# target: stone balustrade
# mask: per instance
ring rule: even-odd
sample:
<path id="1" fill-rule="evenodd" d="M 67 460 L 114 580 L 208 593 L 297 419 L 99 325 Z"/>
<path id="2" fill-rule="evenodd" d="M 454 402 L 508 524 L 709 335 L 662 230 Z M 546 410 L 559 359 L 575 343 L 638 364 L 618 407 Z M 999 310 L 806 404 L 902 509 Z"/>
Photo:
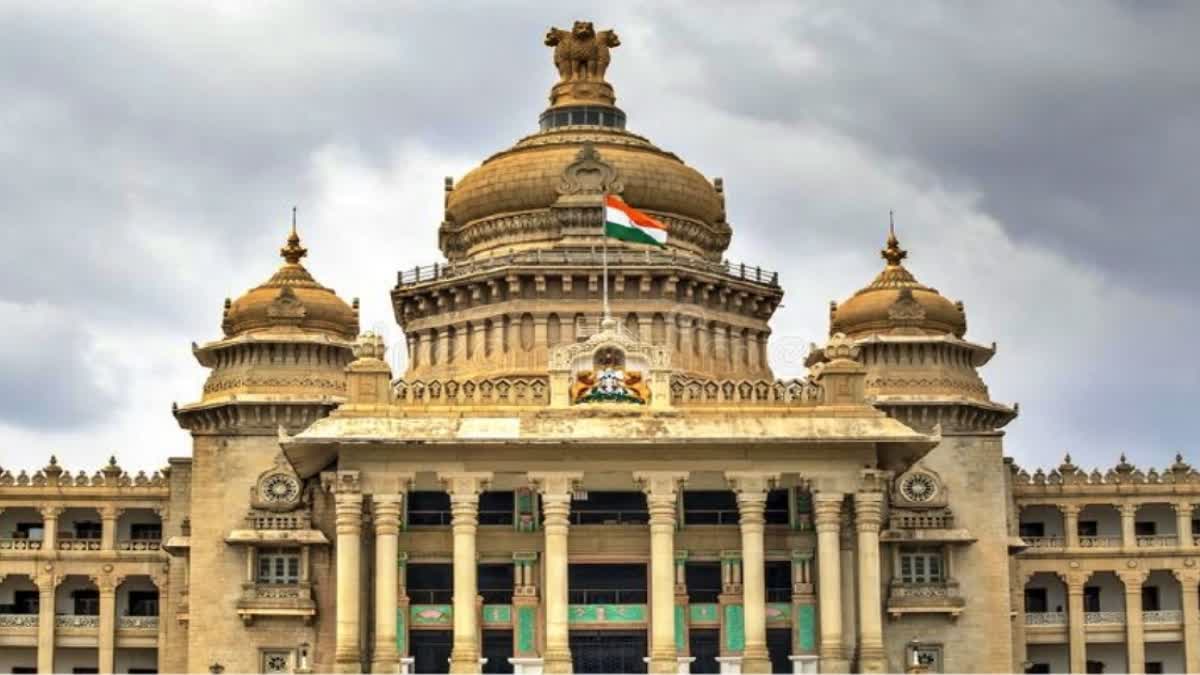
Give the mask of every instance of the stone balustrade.
<path id="1" fill-rule="evenodd" d="M 36 628 L 38 625 L 39 614 L 0 614 L 0 628 Z"/>
<path id="2" fill-rule="evenodd" d="M 65 551 L 97 551 L 101 550 L 102 540 L 98 538 L 83 538 L 63 537 L 58 539 L 57 546 L 58 550 Z"/>
<path id="3" fill-rule="evenodd" d="M 159 616 L 122 616 L 117 618 L 117 628 L 123 630 L 150 630 L 157 631 L 159 626 Z"/>
<path id="4" fill-rule="evenodd" d="M 1152 611 L 1143 611 L 1143 622 L 1146 624 L 1179 624 L 1183 622 L 1183 614 L 1182 610 L 1156 610 Z"/>
<path id="5" fill-rule="evenodd" d="M 796 406 L 820 406 L 825 400 L 823 385 L 808 379 L 770 380 L 719 380 L 674 376 L 671 383 L 671 398 L 674 405 L 745 403 Z"/>
<path id="6" fill-rule="evenodd" d="M 1028 626 L 1065 626 L 1068 622 L 1066 612 L 1027 612 L 1025 615 L 1025 624 Z"/>
<path id="7" fill-rule="evenodd" d="M 0 551 L 31 551 L 42 550 L 42 540 L 18 538 L 0 538 Z"/>
<path id="8" fill-rule="evenodd" d="M 1085 618 L 1084 623 L 1088 625 L 1125 625 L 1125 613 L 1122 611 L 1099 611 L 1097 612 L 1085 612 Z"/>
<path id="9" fill-rule="evenodd" d="M 97 615 L 57 615 L 55 622 L 56 628 L 98 629 L 100 624 L 100 617 Z"/>
<path id="10" fill-rule="evenodd" d="M 1163 547 L 1174 547 L 1179 545 L 1179 538 L 1175 535 L 1143 535 L 1136 537 L 1136 542 L 1138 547 L 1160 548 Z"/>
<path id="11" fill-rule="evenodd" d="M 122 540 L 118 542 L 118 549 L 124 551 L 146 552 L 161 550 L 161 540 L 157 539 L 138 539 L 136 540 Z"/>
<path id="12" fill-rule="evenodd" d="M 1065 545 L 1065 541 L 1063 537 L 1059 536 L 1043 536 L 1041 537 L 1022 537 L 1023 541 L 1032 549 L 1062 549 Z"/>
<path id="13" fill-rule="evenodd" d="M 1082 548 L 1105 549 L 1110 548 L 1116 549 L 1122 547 L 1122 540 L 1120 535 L 1100 535 L 1096 536 L 1079 536 L 1079 546 Z"/>

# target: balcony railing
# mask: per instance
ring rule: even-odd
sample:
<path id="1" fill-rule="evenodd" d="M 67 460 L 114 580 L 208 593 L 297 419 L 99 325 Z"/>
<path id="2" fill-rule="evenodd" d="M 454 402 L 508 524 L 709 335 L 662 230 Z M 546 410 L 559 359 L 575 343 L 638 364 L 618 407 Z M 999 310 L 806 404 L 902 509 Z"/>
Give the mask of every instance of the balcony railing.
<path id="1" fill-rule="evenodd" d="M 636 589 L 569 589 L 569 604 L 639 604 L 647 602 L 647 591 Z"/>
<path id="2" fill-rule="evenodd" d="M 1063 626 L 1067 624 L 1067 615 L 1063 612 L 1027 612 L 1025 616 L 1025 624 L 1028 626 Z"/>
<path id="3" fill-rule="evenodd" d="M 895 529 L 916 530 L 921 529 L 951 529 L 955 526 L 953 512 L 948 509 L 940 509 L 929 511 L 905 511 L 897 510 L 892 512 L 889 518 L 889 529 Z"/>
<path id="4" fill-rule="evenodd" d="M 1152 548 L 1163 547 L 1173 547 L 1178 546 L 1179 540 L 1176 535 L 1144 535 L 1136 537 L 1136 542 L 1138 547 L 1148 547 Z"/>
<path id="5" fill-rule="evenodd" d="M 159 616 L 122 616 L 118 617 L 117 624 L 118 629 L 153 630 L 157 630 L 159 625 Z"/>
<path id="6" fill-rule="evenodd" d="M 97 551 L 101 550 L 101 539 L 97 538 L 86 538 L 64 537 L 58 540 L 57 545 L 58 550 L 67 551 Z"/>
<path id="7" fill-rule="evenodd" d="M 35 614 L 0 614 L 0 628 L 12 627 L 19 628 L 37 628 L 39 615 Z"/>
<path id="8" fill-rule="evenodd" d="M 7 551 L 41 550 L 42 546 L 42 541 L 37 539 L 17 538 L 2 538 L 0 541 L 0 550 Z"/>
<path id="9" fill-rule="evenodd" d="M 118 549 L 125 551 L 157 551 L 161 549 L 161 539 L 131 539 L 129 540 L 122 540 L 118 542 Z"/>
<path id="10" fill-rule="evenodd" d="M 1176 624 L 1183 622 L 1182 610 L 1153 610 L 1153 611 L 1143 611 L 1143 622 L 1147 624 Z"/>
<path id="11" fill-rule="evenodd" d="M 1079 536 L 1079 546 L 1082 548 L 1120 548 L 1122 544 L 1121 536 L 1105 535 L 1099 535 L 1095 536 Z"/>
<path id="12" fill-rule="evenodd" d="M 398 273 L 398 286 L 405 286 L 466 275 L 512 265 L 543 265 L 548 264 L 594 266 L 599 267 L 602 263 L 602 252 L 597 250 L 535 250 L 461 263 L 436 264 L 403 270 Z M 688 255 L 650 251 L 632 251 L 608 250 L 608 266 L 635 265 L 655 266 L 675 265 L 761 284 L 778 285 L 778 273 L 753 266 L 723 261 L 719 263 L 705 260 Z"/>
<path id="13" fill-rule="evenodd" d="M 909 583 L 894 581 L 890 584 L 887 602 L 887 609 L 890 614 L 897 615 L 912 611 L 925 612 L 942 612 L 957 615 L 965 606 L 965 600 L 961 595 L 958 582 L 951 580 L 941 582 Z"/>
<path id="14" fill-rule="evenodd" d="M 1122 611 L 1101 611 L 1097 612 L 1085 612 L 1084 622 L 1088 625 L 1123 625 L 1125 622 L 1125 613 Z"/>
<path id="15" fill-rule="evenodd" d="M 100 617 L 98 615 L 57 615 L 55 622 L 56 627 L 61 628 L 99 628 Z"/>
<path id="16" fill-rule="evenodd" d="M 1061 549 L 1065 546 L 1064 538 L 1060 536 L 1045 536 L 1033 537 L 1027 536 L 1022 538 L 1032 549 Z"/>

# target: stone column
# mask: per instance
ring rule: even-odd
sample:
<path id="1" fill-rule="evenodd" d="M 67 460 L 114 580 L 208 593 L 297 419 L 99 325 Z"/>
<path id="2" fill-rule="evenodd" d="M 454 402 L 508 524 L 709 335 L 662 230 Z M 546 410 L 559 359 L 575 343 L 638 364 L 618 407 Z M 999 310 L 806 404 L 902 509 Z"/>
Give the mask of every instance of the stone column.
<path id="1" fill-rule="evenodd" d="M 357 471 L 340 471 L 322 477 L 327 481 L 334 480 L 336 543 L 336 615 L 334 668 L 337 673 L 360 673 L 362 669 L 360 626 L 360 610 L 361 582 L 360 575 L 361 539 L 363 516 L 363 500 Z"/>
<path id="2" fill-rule="evenodd" d="M 1178 547 L 1186 550 L 1195 548 L 1195 539 L 1192 534 L 1191 522 L 1194 509 L 1192 502 L 1187 501 L 1182 502 L 1176 502 L 1172 504 L 1176 514 Z"/>
<path id="3" fill-rule="evenodd" d="M 158 592 L 158 609 L 159 613 L 157 631 L 157 663 L 159 672 L 168 672 L 167 657 L 169 639 L 168 628 L 169 584 L 169 573 L 166 569 L 161 573 L 157 573 L 150 576 Z"/>
<path id="4" fill-rule="evenodd" d="M 1091 577 L 1091 572 L 1073 571 L 1067 573 L 1065 580 L 1067 585 L 1068 599 L 1069 657 L 1070 673 L 1083 673 L 1086 669 L 1086 636 L 1085 615 L 1083 601 L 1083 589 L 1087 579 Z"/>
<path id="5" fill-rule="evenodd" d="M 771 673 L 771 664 L 766 644 L 766 597 L 765 584 L 764 515 L 767 492 L 779 477 L 779 473 L 726 472 L 726 477 L 736 495 L 739 512 L 742 547 L 745 642 L 742 664 L 742 673 Z"/>
<path id="6" fill-rule="evenodd" d="M 1075 549 L 1079 548 L 1078 518 L 1081 508 L 1076 504 L 1060 504 L 1059 508 L 1063 515 L 1064 523 L 1064 544 L 1067 549 Z"/>
<path id="7" fill-rule="evenodd" d="M 858 546 L 859 620 L 860 635 L 858 645 L 860 671 L 866 673 L 886 672 L 886 660 L 884 656 L 882 637 L 880 554 L 879 536 L 881 523 L 882 492 L 877 490 L 855 492 L 855 520 Z"/>
<path id="8" fill-rule="evenodd" d="M 399 655 L 397 651 L 397 609 L 399 605 L 398 590 L 398 574 L 399 564 L 398 537 L 400 526 L 400 516 L 403 497 L 401 494 L 383 495 L 373 495 L 375 546 L 375 627 L 371 666 L 371 673 L 397 673 Z"/>
<path id="9" fill-rule="evenodd" d="M 1141 594 L 1143 585 L 1148 576 L 1148 571 L 1137 569 L 1117 571 L 1117 575 L 1124 584 L 1127 643 L 1128 673 L 1135 674 L 1141 674 L 1145 672 L 1144 632 Z"/>
<path id="10" fill-rule="evenodd" d="M 674 673 L 678 671 L 677 652 L 674 637 L 674 543 L 677 501 L 681 482 L 687 478 L 688 472 L 651 471 L 634 473 L 634 478 L 642 487 L 646 495 L 650 518 L 651 574 L 651 629 L 649 655 L 649 673 Z"/>
<path id="11" fill-rule="evenodd" d="M 450 673 L 479 673 L 481 668 L 477 578 L 478 566 L 476 540 L 478 521 L 479 494 L 485 489 L 493 474 L 489 472 L 440 472 L 438 476 L 450 494 L 452 516 L 453 548 L 453 643 L 450 661 Z"/>
<path id="12" fill-rule="evenodd" d="M 1185 660 L 1185 672 L 1192 673 L 1200 673 L 1200 570 L 1192 568 L 1172 571 L 1181 585 L 1181 598 L 1183 617 L 1183 637 Z"/>
<path id="13" fill-rule="evenodd" d="M 1135 530 L 1135 518 L 1138 507 L 1138 504 L 1127 503 L 1119 505 L 1121 519 L 1122 531 L 1122 549 L 1126 551 L 1131 551 L 1136 550 L 1137 544 Z"/>
<path id="14" fill-rule="evenodd" d="M 112 505 L 103 505 L 99 510 L 102 521 L 102 533 L 101 548 L 106 551 L 110 551 L 115 550 L 116 546 L 117 522 L 122 510 Z"/>
<path id="15" fill-rule="evenodd" d="M 813 494 L 815 525 L 817 533 L 818 567 L 818 589 L 820 624 L 820 670 L 824 673 L 845 673 L 849 669 L 842 645 L 842 608 L 840 562 L 840 534 L 841 512 L 844 494 L 839 492 L 820 491 Z"/>
<path id="16" fill-rule="evenodd" d="M 568 539 L 571 496 L 583 474 L 575 472 L 538 473 L 529 473 L 529 478 L 541 495 L 545 544 L 543 560 L 544 582 L 543 592 L 546 632 L 543 656 L 543 673 L 569 673 L 573 671 L 573 663 L 569 645 L 568 612 Z"/>
<path id="17" fill-rule="evenodd" d="M 47 506 L 40 509 L 43 520 L 43 536 L 42 543 L 43 551 L 52 552 L 56 550 L 57 546 L 58 519 L 64 508 L 57 506 Z"/>
<path id="18" fill-rule="evenodd" d="M 98 662 L 98 672 L 102 674 L 110 674 L 114 672 L 116 620 L 116 611 L 115 592 L 123 578 L 107 574 L 91 578 L 93 582 L 97 585 L 99 593 Z"/>
<path id="19" fill-rule="evenodd" d="M 62 577 L 49 573 L 38 577 L 36 581 L 39 593 L 38 642 L 37 651 L 38 673 L 55 673 L 54 664 L 56 615 L 55 611 L 56 589 Z"/>

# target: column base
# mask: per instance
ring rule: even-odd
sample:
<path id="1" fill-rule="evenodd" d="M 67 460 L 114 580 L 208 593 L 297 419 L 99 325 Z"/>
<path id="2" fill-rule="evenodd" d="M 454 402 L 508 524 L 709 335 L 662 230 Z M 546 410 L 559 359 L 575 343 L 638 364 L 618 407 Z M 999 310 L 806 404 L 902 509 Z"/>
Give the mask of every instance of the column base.
<path id="1" fill-rule="evenodd" d="M 719 670 L 722 675 L 739 675 L 742 671 L 742 656 L 726 656 L 724 657 L 715 657 L 719 665 Z"/>
<path id="2" fill-rule="evenodd" d="M 643 657 L 644 662 L 648 664 L 647 672 L 652 674 L 675 675 L 678 671 L 678 663 L 676 657 L 652 657 Z"/>
<path id="3" fill-rule="evenodd" d="M 566 674 L 573 673 L 573 659 L 569 650 L 557 651 L 549 651 L 549 649 L 541 660 L 542 664 L 542 668 L 539 672 L 550 674 Z"/>
<path id="4" fill-rule="evenodd" d="M 388 673 L 393 674 L 398 672 L 399 660 L 397 654 L 381 654 L 377 651 L 377 658 L 373 658 L 370 665 L 370 673 Z"/>
<path id="5" fill-rule="evenodd" d="M 514 657 L 507 660 L 513 667 L 513 671 L 514 675 L 541 675 L 545 672 L 551 672 L 568 673 L 573 672 L 569 669 L 564 671 L 552 671 L 544 670 L 544 662 L 543 658 L 529 657 L 522 658 Z M 572 665 L 568 660 L 568 669 Z"/>
<path id="6" fill-rule="evenodd" d="M 361 660 L 357 658 L 344 657 L 338 658 L 335 657 L 334 672 L 338 673 L 359 674 L 363 672 Z"/>
<path id="7" fill-rule="evenodd" d="M 764 655 L 743 655 L 741 662 L 741 673 L 772 673 L 772 665 L 768 656 Z"/>
<path id="8" fill-rule="evenodd" d="M 463 654 L 455 655 L 452 653 L 449 664 L 449 673 L 460 673 L 477 674 L 482 672 L 482 666 L 488 659 L 482 659 L 476 654 Z"/>
<path id="9" fill-rule="evenodd" d="M 791 655 L 787 658 L 793 663 L 792 673 L 796 674 L 811 675 L 818 673 L 818 657 L 814 655 Z"/>
<path id="10" fill-rule="evenodd" d="M 881 673 L 888 672 L 887 667 L 886 660 L 882 646 L 874 647 L 860 646 L 858 657 L 858 671 L 862 673 Z"/>

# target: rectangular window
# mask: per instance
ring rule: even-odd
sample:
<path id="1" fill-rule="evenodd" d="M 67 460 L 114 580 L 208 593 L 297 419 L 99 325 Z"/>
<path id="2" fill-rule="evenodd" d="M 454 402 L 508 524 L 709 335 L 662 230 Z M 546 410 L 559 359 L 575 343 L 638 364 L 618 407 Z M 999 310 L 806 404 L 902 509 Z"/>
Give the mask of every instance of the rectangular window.
<path id="1" fill-rule="evenodd" d="M 1083 596 L 1085 612 L 1100 612 L 1100 588 L 1095 586 L 1085 586 Z"/>
<path id="2" fill-rule="evenodd" d="M 19 539 L 38 540 L 43 540 L 44 527 L 42 523 L 18 523 L 13 537 Z"/>
<path id="3" fill-rule="evenodd" d="M 1161 606 L 1160 599 L 1159 588 L 1155 586 L 1143 586 L 1141 590 L 1142 602 L 1142 611 L 1161 611 Z"/>
<path id="4" fill-rule="evenodd" d="M 514 493 L 510 491 L 487 491 L 480 494 L 478 521 L 480 525 L 512 525 L 514 516 Z"/>
<path id="5" fill-rule="evenodd" d="M 791 491 L 787 489 L 776 489 L 768 492 L 764 515 L 766 524 L 781 524 L 786 525 L 790 523 L 790 517 L 789 502 Z"/>
<path id="6" fill-rule="evenodd" d="M 1098 528 L 1097 521 L 1079 521 L 1077 525 L 1077 532 L 1079 536 L 1092 537 L 1097 536 L 1098 532 Z"/>
<path id="7" fill-rule="evenodd" d="M 82 521 L 78 521 L 74 523 L 74 537 L 80 539 L 98 539 L 102 538 L 102 526 L 100 522 Z"/>
<path id="8" fill-rule="evenodd" d="M 1154 536 L 1157 534 L 1156 523 L 1152 521 L 1139 521 L 1135 523 L 1135 536 Z"/>
<path id="9" fill-rule="evenodd" d="M 293 585 L 299 583 L 300 571 L 300 552 L 296 549 L 278 548 L 280 549 L 261 549 L 258 553 L 258 566 L 257 579 L 258 583 L 270 584 Z"/>
<path id="10" fill-rule="evenodd" d="M 1029 588 L 1024 591 L 1025 603 L 1025 611 L 1028 613 L 1043 613 L 1048 611 L 1047 589 L 1043 588 Z"/>
<path id="11" fill-rule="evenodd" d="M 940 583 L 945 581 L 944 562 L 944 555 L 942 547 L 926 546 L 904 546 L 900 548 L 898 577 L 902 583 Z"/>
<path id="12" fill-rule="evenodd" d="M 791 600 L 792 590 L 791 568 L 793 564 L 789 561 L 767 561 L 765 565 L 766 598 L 768 602 L 786 602 Z"/>
<path id="13" fill-rule="evenodd" d="M 39 591 L 23 591 L 19 590 L 14 592 L 13 613 L 20 614 L 37 614 L 39 611 Z"/>
<path id="14" fill-rule="evenodd" d="M 99 595 L 98 590 L 77 590 L 72 593 L 73 605 L 73 612 L 75 615 L 88 616 L 99 616 Z"/>
<path id="15" fill-rule="evenodd" d="M 1020 523 L 1019 528 L 1019 534 L 1022 538 L 1029 537 L 1045 537 L 1045 524 L 1040 522 L 1031 522 L 1029 523 Z"/>
<path id="16" fill-rule="evenodd" d="M 449 525 L 451 518 L 449 494 L 443 491 L 411 491 L 408 496 L 406 512 L 407 522 L 409 526 L 436 526 Z"/>
<path id="17" fill-rule="evenodd" d="M 142 617 L 158 616 L 159 612 L 158 603 L 159 599 L 159 595 L 157 591 L 130 591 L 128 601 L 128 615 Z"/>
<path id="18" fill-rule="evenodd" d="M 161 540 L 161 524 L 131 524 L 131 539 L 136 540 Z"/>

